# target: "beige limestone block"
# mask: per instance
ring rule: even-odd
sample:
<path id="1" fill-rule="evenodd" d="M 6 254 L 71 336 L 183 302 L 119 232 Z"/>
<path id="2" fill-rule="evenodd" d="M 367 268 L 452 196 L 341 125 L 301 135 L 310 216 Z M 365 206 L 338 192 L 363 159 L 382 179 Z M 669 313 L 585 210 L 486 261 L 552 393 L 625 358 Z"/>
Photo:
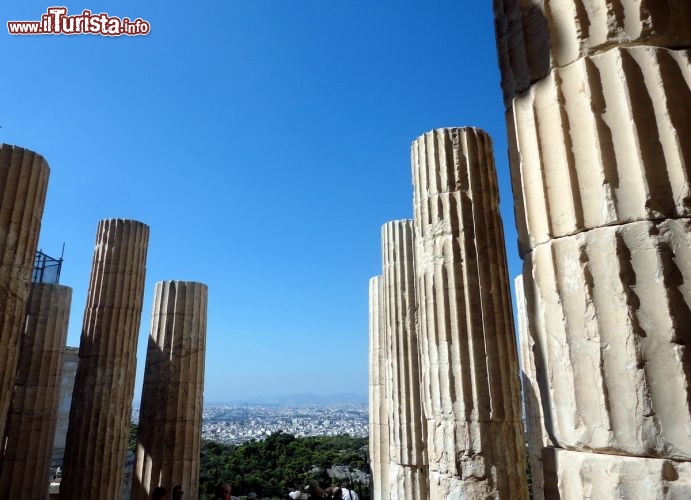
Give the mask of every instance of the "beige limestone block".
<path id="1" fill-rule="evenodd" d="M 48 183 L 49 166 L 42 156 L 29 150 L 0 143 L 0 436 L 4 436 L 6 419 L 12 398 L 12 389 L 15 384 L 17 365 L 20 347 L 20 339 L 31 282 L 31 273 L 36 250 Z"/>
<path id="2" fill-rule="evenodd" d="M 523 277 L 519 275 L 514 281 L 515 286 L 519 348 L 521 367 L 521 376 L 525 422 L 532 495 L 533 500 L 544 500 L 543 483 L 542 449 L 551 444 L 545 428 L 539 386 L 537 380 L 537 372 L 535 362 L 535 340 L 530 336 L 529 319 L 523 284 Z"/>
<path id="3" fill-rule="evenodd" d="M 682 0 L 494 0 L 495 29 L 504 96 L 507 107 L 511 105 L 511 99 L 527 90 L 534 83 L 545 77 L 552 69 L 568 65 L 580 58 L 592 55 L 617 46 L 653 46 L 669 48 L 691 48 L 691 2 Z"/>
<path id="4" fill-rule="evenodd" d="M 514 188 L 521 250 L 525 253 L 536 245 L 555 238 L 602 226 L 635 221 L 691 216 L 691 144 L 688 133 L 691 123 L 691 65 L 688 52 L 646 47 L 629 49 L 613 49 L 554 71 L 513 102 L 513 111 L 508 113 Z"/>
<path id="5" fill-rule="evenodd" d="M 388 370 L 387 379 L 389 426 L 390 494 L 392 499 L 418 499 L 427 497 L 427 473 L 425 447 L 425 423 L 420 394 L 419 359 L 416 319 L 415 285 L 412 220 L 391 221 L 382 227 L 383 285 Z"/>
<path id="6" fill-rule="evenodd" d="M 67 335 L 72 289 L 58 285 L 34 283 L 31 288 L 21 345 L 17 375 L 11 407 L 7 420 L 4 452 L 0 474 L 0 498 L 35 500 L 46 500 L 48 493 L 48 476 L 51 463 L 52 447 L 55 432 L 63 354 Z"/>
<path id="7" fill-rule="evenodd" d="M 528 255 L 524 267 L 525 291 L 530 320 L 529 325 L 544 412 L 545 426 L 555 446 L 578 450 L 687 460 L 691 459 L 691 414 L 689 385 L 691 369 L 688 347 L 691 335 L 691 218 L 653 222 L 636 222 L 620 226 L 600 228 L 540 245 Z"/>
<path id="8" fill-rule="evenodd" d="M 207 286 L 200 283 L 181 281 L 165 281 L 156 283 L 153 311 L 142 394 L 137 440 L 136 462 L 132 486 L 132 500 L 145 500 L 150 498 L 154 488 L 163 486 L 170 490 L 178 483 L 189 498 L 198 498 L 205 355 L 207 311 Z"/>
<path id="9" fill-rule="evenodd" d="M 527 498 L 523 433 L 520 411 L 519 369 L 513 327 L 503 234 L 498 208 L 499 200 L 491 140 L 483 131 L 472 128 L 436 129 L 419 137 L 412 145 L 414 192 L 415 257 L 423 397 L 427 426 L 427 450 L 430 473 L 430 498 Z"/>
<path id="10" fill-rule="evenodd" d="M 558 498 L 563 500 L 602 499 L 615 500 L 685 500 L 691 497 L 691 462 L 676 462 L 671 460 L 609 455 L 572 451 L 555 448 L 545 448 L 543 453 L 546 466 L 546 478 L 545 497 L 550 498 Z"/>
<path id="11" fill-rule="evenodd" d="M 99 223 L 79 349 L 79 361 L 72 399 L 60 495 L 61 500 L 80 500 L 94 498 L 109 500 L 120 500 L 130 427 L 136 363 L 136 348 L 142 308 L 149 227 L 140 222 L 121 219 L 106 219 Z"/>
<path id="12" fill-rule="evenodd" d="M 388 500 L 389 480 L 389 437 L 386 356 L 387 349 L 386 330 L 386 315 L 383 300 L 383 276 L 378 276 L 370 279 L 369 284 L 369 446 L 373 489 L 371 497 L 375 500 Z"/>

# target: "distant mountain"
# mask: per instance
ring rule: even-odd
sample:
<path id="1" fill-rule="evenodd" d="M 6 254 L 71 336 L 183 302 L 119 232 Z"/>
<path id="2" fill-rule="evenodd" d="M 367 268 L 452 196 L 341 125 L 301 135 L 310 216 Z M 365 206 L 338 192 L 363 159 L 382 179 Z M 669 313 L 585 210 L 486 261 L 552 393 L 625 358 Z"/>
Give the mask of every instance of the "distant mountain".
<path id="1" fill-rule="evenodd" d="M 368 404 L 368 397 L 365 395 L 360 395 L 352 393 L 347 393 L 324 395 L 318 395 L 309 393 L 304 394 L 273 396 L 260 396 L 229 401 L 225 401 L 221 403 L 244 404 L 281 405 L 325 405 L 348 404 Z M 213 402 L 205 402 L 205 405 L 215 404 Z"/>

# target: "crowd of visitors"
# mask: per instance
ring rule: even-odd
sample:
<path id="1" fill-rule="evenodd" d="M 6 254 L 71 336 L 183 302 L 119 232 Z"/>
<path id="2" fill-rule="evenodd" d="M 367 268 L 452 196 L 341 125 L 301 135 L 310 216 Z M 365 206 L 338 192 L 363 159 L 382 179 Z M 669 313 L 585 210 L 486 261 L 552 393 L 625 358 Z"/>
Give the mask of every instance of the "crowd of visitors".
<path id="1" fill-rule="evenodd" d="M 287 498 L 291 500 L 309 500 L 320 499 L 343 500 L 359 500 L 358 494 L 352 490 L 349 483 L 345 483 L 341 485 L 333 485 L 326 488 L 321 488 L 317 481 L 313 479 L 304 489 L 304 491 L 297 490 L 288 493 Z M 182 500 L 183 494 L 182 487 L 178 485 L 172 489 L 171 497 L 168 496 L 168 491 L 163 487 L 158 487 L 153 490 L 151 500 Z M 232 496 L 232 488 L 230 484 L 225 483 L 216 487 L 214 500 L 239 500 L 237 496 Z M 244 497 L 248 500 L 258 500 L 257 493 L 251 492 Z"/>
<path id="2" fill-rule="evenodd" d="M 340 485 L 333 485 L 326 488 L 321 488 L 317 481 L 313 480 L 305 488 L 304 492 L 297 490 L 289 493 L 288 496 L 291 500 L 308 500 L 321 499 L 344 500 L 359 500 L 359 497 L 357 493 L 351 489 L 350 484 L 346 482 Z"/>

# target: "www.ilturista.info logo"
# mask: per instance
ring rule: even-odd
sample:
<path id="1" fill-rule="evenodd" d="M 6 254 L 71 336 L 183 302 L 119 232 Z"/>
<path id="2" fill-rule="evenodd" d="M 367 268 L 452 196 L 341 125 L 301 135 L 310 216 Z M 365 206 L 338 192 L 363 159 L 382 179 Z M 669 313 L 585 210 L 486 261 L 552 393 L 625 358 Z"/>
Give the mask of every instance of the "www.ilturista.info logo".
<path id="1" fill-rule="evenodd" d="M 81 34 L 86 34 L 112 36 L 118 36 L 127 35 L 132 36 L 149 34 L 151 26 L 148 22 L 138 18 L 133 21 L 126 17 L 122 18 L 112 17 L 105 13 L 95 14 L 88 10 L 83 10 L 81 14 L 75 15 L 67 15 L 67 7 L 49 7 L 46 13 L 42 15 L 40 21 L 7 21 L 8 32 L 13 35 L 29 35 L 64 34 L 68 35 Z"/>

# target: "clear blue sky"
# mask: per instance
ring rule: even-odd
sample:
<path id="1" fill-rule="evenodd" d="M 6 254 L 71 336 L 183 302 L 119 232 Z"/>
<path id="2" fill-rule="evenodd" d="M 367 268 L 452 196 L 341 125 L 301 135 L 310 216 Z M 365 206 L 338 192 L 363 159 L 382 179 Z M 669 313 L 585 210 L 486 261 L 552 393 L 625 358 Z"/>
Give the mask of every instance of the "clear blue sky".
<path id="1" fill-rule="evenodd" d="M 109 38 L 94 35 L 11 37 L 4 26 L 7 20 L 38 20 L 52 3 L 25 0 L 5 2 L 0 37 L 3 65 L 0 141 L 35 149 L 48 159 L 52 171 L 39 246 L 55 256 L 66 242 L 62 283 L 74 289 L 68 344 L 78 345 L 97 222 L 106 217 L 134 218 L 150 225 L 151 234 L 138 356 L 137 399 L 141 388 L 154 282 L 167 279 L 196 280 L 209 285 L 209 304 L 205 398 L 209 401 L 298 393 L 367 393 L 368 279 L 380 273 L 380 226 L 388 220 L 413 217 L 409 143 L 422 133 L 436 127 L 471 125 L 486 129 L 494 138 L 511 275 L 519 273 L 504 124 L 490 2 L 438 1 L 229 0 L 221 2 L 106 1 L 66 2 L 71 14 L 87 9 L 121 17 L 143 18 L 152 24 L 149 36 Z"/>

